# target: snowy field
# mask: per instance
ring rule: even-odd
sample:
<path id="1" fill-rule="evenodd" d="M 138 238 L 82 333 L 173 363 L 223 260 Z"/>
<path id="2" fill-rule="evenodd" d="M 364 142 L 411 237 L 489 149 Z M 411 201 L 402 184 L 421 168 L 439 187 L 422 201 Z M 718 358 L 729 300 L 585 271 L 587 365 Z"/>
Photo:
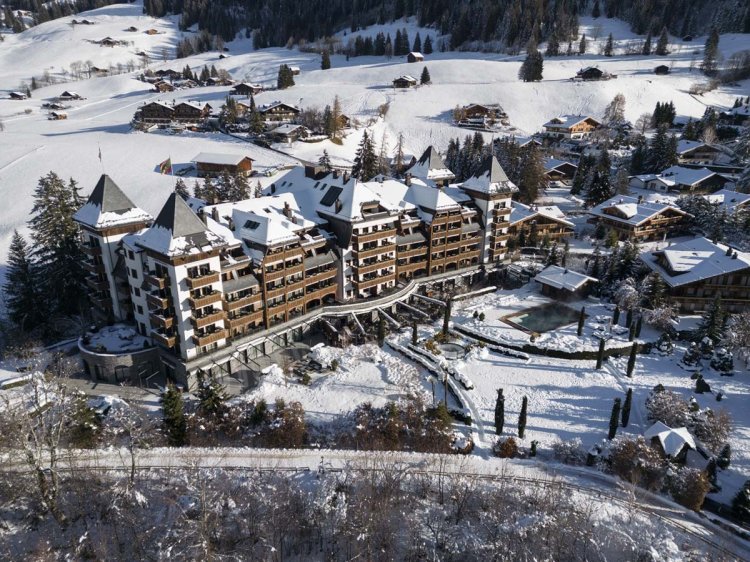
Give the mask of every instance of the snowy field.
<path id="1" fill-rule="evenodd" d="M 142 15 L 141 2 L 104 7 L 75 16 L 96 22 L 94 26 L 71 25 L 71 17 L 48 22 L 17 35 L 7 34 L 0 54 L 1 96 L 46 73 L 59 80 L 76 60 L 104 68 L 142 61 L 137 52 L 148 53 L 151 69 L 215 66 L 236 78 L 274 86 L 280 63 L 298 65 L 303 73 L 295 78 L 296 85 L 285 91 L 266 91 L 255 97 L 258 105 L 278 100 L 306 107 L 323 107 L 339 95 L 343 110 L 360 127 L 349 131 L 341 147 L 328 141 L 277 147 L 301 159 L 316 161 L 325 148 L 335 164 L 349 164 L 366 126 L 380 145 L 385 135 L 391 152 L 399 133 L 404 133 L 407 153 L 419 155 L 430 143 L 444 149 L 449 139 L 470 133 L 451 124 L 452 108 L 469 103 L 501 103 L 518 134 L 531 134 L 557 113 L 587 113 L 600 118 L 604 108 L 619 91 L 627 96 L 626 117 L 634 122 L 641 113 L 652 112 L 656 102 L 674 100 L 678 115 L 700 117 L 708 104 L 729 108 L 737 95 L 746 94 L 748 83 L 720 89 L 698 98 L 688 94 L 689 87 L 703 77 L 690 66 L 700 59 L 704 37 L 685 44 L 675 39 L 668 57 L 618 56 L 610 58 L 597 54 L 608 32 L 613 32 L 619 53 L 637 38 L 619 20 L 581 18 L 581 31 L 589 36 L 589 55 L 546 59 L 543 82 L 523 84 L 517 78 L 521 57 L 482 53 L 434 52 L 426 59 L 433 85 L 398 92 L 390 86 L 393 79 L 403 74 L 420 75 L 423 64 L 407 64 L 401 58 L 359 57 L 348 60 L 338 55 L 332 57 L 333 68 L 322 72 L 318 55 L 278 47 L 254 52 L 247 38 L 227 44 L 230 56 L 220 60 L 216 51 L 172 61 L 174 45 L 193 32 L 179 32 L 174 19 L 155 19 Z M 34 90 L 33 99 L 18 101 L 0 98 L 0 116 L 5 130 L 0 133 L 0 195 L 8 202 L 0 210 L 0 267 L 14 228 L 24 231 L 37 179 L 51 170 L 79 181 L 86 195 L 103 171 L 111 175 L 137 204 L 156 214 L 173 186 L 175 178 L 158 174 L 158 164 L 169 156 L 178 167 L 202 151 L 244 153 L 255 159 L 255 167 L 260 170 L 296 162 L 292 158 L 219 134 L 164 135 L 133 132 L 128 125 L 137 107 L 151 100 L 197 100 L 219 107 L 228 93 L 228 87 L 198 88 L 157 95 L 148 84 L 133 79 L 138 72 L 58 84 Z M 66 121 L 48 121 L 40 104 L 67 89 L 80 93 L 86 100 L 72 103 Z M 406 27 L 412 40 L 418 30 L 423 40 L 429 34 L 437 48 L 440 39 L 433 30 L 416 27 L 413 21 L 401 21 L 357 32 L 373 36 L 381 30 L 395 34 L 395 30 Z M 569 80 L 582 66 L 597 65 L 619 78 L 605 82 L 575 83 Z M 720 47 L 725 57 L 748 46 L 748 36 L 728 35 L 721 38 Z M 108 36 L 133 44 L 105 48 L 90 42 Z M 672 66 L 671 75 L 655 77 L 652 69 L 661 62 Z M 379 117 L 379 107 L 389 105 L 384 118 Z M 154 36 L 143 33 L 149 27 L 159 31 Z M 344 43 L 353 36 L 341 34 Z M 124 31 L 134 25 L 138 32 Z"/>

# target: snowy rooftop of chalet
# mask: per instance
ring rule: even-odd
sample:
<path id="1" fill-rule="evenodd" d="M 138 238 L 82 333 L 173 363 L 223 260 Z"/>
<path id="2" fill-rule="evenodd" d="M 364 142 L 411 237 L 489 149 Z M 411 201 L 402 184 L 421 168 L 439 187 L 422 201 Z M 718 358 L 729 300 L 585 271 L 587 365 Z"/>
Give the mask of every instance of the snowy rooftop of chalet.
<path id="1" fill-rule="evenodd" d="M 201 152 L 194 157 L 191 161 L 195 163 L 199 163 L 221 165 L 237 165 L 249 156 L 241 154 L 217 153 Z"/>
<path id="2" fill-rule="evenodd" d="M 558 289 L 562 289 L 573 292 L 579 289 L 589 282 L 598 282 L 598 279 L 554 265 L 550 265 L 536 275 L 535 280 L 541 283 Z"/>
<path id="3" fill-rule="evenodd" d="M 596 206 L 589 210 L 589 214 L 599 217 L 605 217 L 609 219 L 613 219 L 636 226 L 641 224 L 651 218 L 669 209 L 684 215 L 686 213 L 670 203 L 661 203 L 645 201 L 638 202 L 638 198 L 624 195 L 618 195 Z"/>
<path id="4" fill-rule="evenodd" d="M 695 441 L 689 431 L 684 427 L 673 429 L 658 421 L 643 433 L 646 439 L 658 438 L 658 439 L 666 455 L 675 456 L 679 454 L 685 445 L 694 450 L 696 449 Z"/>

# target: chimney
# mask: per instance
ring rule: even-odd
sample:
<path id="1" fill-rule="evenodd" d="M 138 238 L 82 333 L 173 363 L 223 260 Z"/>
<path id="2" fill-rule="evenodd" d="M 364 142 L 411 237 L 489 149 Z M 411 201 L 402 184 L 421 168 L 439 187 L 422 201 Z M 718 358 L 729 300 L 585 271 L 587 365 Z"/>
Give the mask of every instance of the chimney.
<path id="1" fill-rule="evenodd" d="M 348 171 L 344 171 L 343 174 L 343 183 L 347 183 L 349 180 L 349 173 Z"/>
<path id="2" fill-rule="evenodd" d="M 332 173 L 334 179 L 338 179 L 340 174 L 339 175 L 339 170 L 335 169 L 334 169 Z"/>
<path id="3" fill-rule="evenodd" d="M 214 221 L 219 222 L 219 220 L 220 218 L 218 209 L 215 206 L 212 210 L 212 217 Z"/>
<path id="4" fill-rule="evenodd" d="M 289 219 L 293 218 L 292 217 L 292 211 L 290 206 L 288 202 L 285 201 L 284 203 L 283 214 Z"/>
<path id="5" fill-rule="evenodd" d="M 732 249 L 730 245 L 728 245 L 727 248 L 725 255 L 728 256 L 732 255 Z"/>
<path id="6" fill-rule="evenodd" d="M 406 173 L 404 177 L 404 182 L 406 186 L 411 186 L 411 181 L 412 177 L 411 173 Z"/>
<path id="7" fill-rule="evenodd" d="M 197 213 L 198 216 L 204 224 L 205 225 L 207 226 L 207 218 L 205 212 L 205 211 L 202 207 Z"/>
<path id="8" fill-rule="evenodd" d="M 341 203 L 340 199 L 337 199 L 335 202 L 335 212 L 338 213 L 340 212 L 343 206 L 342 201 Z"/>

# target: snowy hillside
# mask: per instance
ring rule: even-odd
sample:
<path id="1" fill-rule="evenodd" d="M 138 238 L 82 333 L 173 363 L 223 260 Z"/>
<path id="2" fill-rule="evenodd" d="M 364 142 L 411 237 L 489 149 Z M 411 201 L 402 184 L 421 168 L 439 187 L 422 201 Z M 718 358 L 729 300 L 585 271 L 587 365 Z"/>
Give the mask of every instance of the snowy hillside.
<path id="1" fill-rule="evenodd" d="M 299 65 L 302 71 L 289 90 L 264 92 L 255 97 L 258 104 L 279 100 L 307 107 L 323 107 L 339 95 L 344 110 L 360 127 L 350 131 L 341 147 L 328 141 L 277 147 L 295 157 L 315 161 L 326 148 L 336 163 L 350 163 L 364 127 L 369 127 L 379 145 L 386 133 L 391 151 L 399 133 L 404 133 L 407 153 L 418 154 L 431 144 L 444 148 L 450 138 L 468 134 L 450 123 L 453 107 L 473 102 L 502 104 L 518 134 L 531 134 L 555 114 L 588 113 L 598 117 L 615 94 L 622 92 L 627 99 L 626 117 L 634 121 L 642 112 L 652 113 L 656 101 L 674 101 L 678 115 L 700 117 L 708 104 L 730 107 L 736 96 L 748 93 L 748 83 L 721 89 L 698 98 L 687 93 L 691 85 L 704 79 L 694 68 L 700 60 L 704 37 L 690 43 L 674 42 L 669 57 L 617 56 L 609 58 L 596 54 L 610 30 L 616 39 L 616 52 L 626 51 L 629 42 L 637 39 L 622 21 L 582 19 L 581 32 L 599 39 L 590 41 L 587 55 L 546 59 L 542 83 L 520 83 L 517 76 L 521 58 L 494 54 L 437 52 L 440 40 L 435 30 L 419 29 L 422 39 L 431 34 L 436 51 L 422 64 L 408 64 L 402 58 L 358 57 L 346 61 L 344 56 L 332 56 L 332 69 L 321 71 L 319 55 L 281 48 L 252 51 L 251 40 L 244 39 L 228 44 L 229 57 L 221 60 L 215 52 L 173 61 L 161 61 L 163 53 L 172 56 L 174 46 L 183 36 L 172 18 L 158 20 L 141 15 L 141 3 L 110 6 L 75 16 L 97 22 L 93 25 L 71 25 L 71 18 L 62 18 L 7 37 L 0 52 L 0 114 L 5 130 L 0 132 L 0 193 L 8 203 L 0 209 L 0 261 L 2 264 L 13 228 L 23 229 L 32 205 L 31 195 L 39 177 L 51 170 L 79 181 L 87 194 L 102 171 L 109 173 L 137 203 L 153 214 L 157 212 L 175 182 L 173 177 L 159 175 L 157 164 L 170 156 L 175 164 L 185 164 L 199 151 L 243 152 L 255 159 L 258 170 L 294 162 L 294 158 L 253 146 L 221 134 L 149 134 L 130 131 L 129 123 L 137 107 L 151 100 L 198 100 L 219 107 L 229 91 L 224 87 L 184 90 L 168 94 L 155 94 L 149 85 L 134 79 L 135 73 L 58 84 L 37 89 L 30 100 L 12 101 L 5 95 L 46 70 L 58 78 L 76 61 L 90 61 L 98 67 L 128 63 L 140 50 L 149 54 L 152 69 L 192 67 L 199 70 L 206 64 L 228 70 L 236 80 L 248 80 L 274 87 L 280 63 Z M 72 104 L 66 121 L 49 121 L 40 104 L 69 88 L 88 98 Z M 418 77 L 426 64 L 434 83 L 408 91 L 394 91 L 391 81 L 404 73 Z M 582 66 L 597 65 L 619 78 L 604 82 L 573 83 L 569 80 Z M 407 28 L 412 41 L 418 30 L 413 21 L 402 21 L 357 32 L 372 35 Z M 750 45 L 749 36 L 722 36 L 720 47 L 725 57 Z M 133 41 L 131 46 L 104 47 L 88 42 L 109 36 L 118 41 Z M 655 76 L 652 69 L 660 63 L 673 67 L 670 76 Z M 384 118 L 379 118 L 379 107 L 389 106 Z M 154 35 L 144 33 L 150 27 L 160 32 Z M 353 36 L 340 34 L 344 43 Z M 125 31 L 133 25 L 138 32 Z"/>

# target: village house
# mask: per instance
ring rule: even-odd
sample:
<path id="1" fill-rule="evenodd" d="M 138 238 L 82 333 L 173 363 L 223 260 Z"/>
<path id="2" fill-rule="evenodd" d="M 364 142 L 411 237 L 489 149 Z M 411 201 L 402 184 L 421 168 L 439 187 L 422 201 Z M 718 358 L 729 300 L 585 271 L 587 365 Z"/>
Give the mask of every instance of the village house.
<path id="1" fill-rule="evenodd" d="M 172 106 L 160 101 L 150 102 L 139 108 L 136 113 L 135 120 L 146 124 L 163 124 L 170 123 L 174 117 L 174 109 Z"/>
<path id="2" fill-rule="evenodd" d="M 566 186 L 570 186 L 577 171 L 578 166 L 568 161 L 553 159 L 555 158 L 550 158 L 544 161 L 545 175 L 549 183 L 554 183 Z"/>
<path id="3" fill-rule="evenodd" d="M 670 69 L 669 66 L 665 65 L 659 65 L 655 67 L 654 72 L 657 75 L 666 75 L 670 73 Z"/>
<path id="4" fill-rule="evenodd" d="M 418 80 L 410 75 L 405 75 L 393 80 L 393 88 L 409 88 L 417 86 Z"/>
<path id="5" fill-rule="evenodd" d="M 709 202 L 719 206 L 723 211 L 729 215 L 742 211 L 750 210 L 750 194 L 746 193 L 742 193 L 728 189 L 722 189 L 711 194 L 707 194 L 703 196 Z"/>
<path id="6" fill-rule="evenodd" d="M 698 141 L 680 140 L 677 147 L 678 164 L 683 165 L 689 164 L 694 165 L 709 165 L 714 164 L 727 163 L 731 161 L 731 157 L 723 150 L 719 147 Z"/>
<path id="7" fill-rule="evenodd" d="M 269 104 L 263 105 L 257 108 L 258 111 L 265 121 L 289 122 L 295 120 L 298 116 L 300 112 L 299 108 L 279 101 L 276 101 Z"/>
<path id="8" fill-rule="evenodd" d="M 287 124 L 283 124 L 271 130 L 266 133 L 267 138 L 272 142 L 283 143 L 289 143 L 294 142 L 300 139 L 304 139 L 310 136 L 310 131 L 305 126 L 288 123 Z"/>
<path id="9" fill-rule="evenodd" d="M 148 35 L 155 35 L 159 33 L 159 31 L 155 29 L 151 28 L 147 30 L 144 33 Z"/>
<path id="10" fill-rule="evenodd" d="M 250 96 L 255 95 L 263 91 L 263 87 L 257 84 L 243 83 L 245 82 L 234 85 L 230 91 L 230 95 L 234 95 L 250 97 Z"/>
<path id="11" fill-rule="evenodd" d="M 642 252 L 639 259 L 650 269 L 659 274 L 668 287 L 670 301 L 678 307 L 680 312 L 688 314 L 704 311 L 709 308 L 716 297 L 720 295 L 724 310 L 734 313 L 750 311 L 750 254 L 736 250 L 724 244 L 712 242 L 706 238 L 696 238 L 691 240 L 671 245 L 662 250 Z"/>
<path id="12" fill-rule="evenodd" d="M 598 279 L 576 272 L 567 269 L 567 268 L 555 265 L 549 265 L 535 276 L 534 280 L 540 284 L 542 294 L 551 298 L 564 301 L 574 300 L 578 300 L 586 297 L 590 294 L 591 290 L 599 281 Z"/>
<path id="13" fill-rule="evenodd" d="M 195 165 L 198 177 L 216 177 L 220 175 L 225 171 L 231 174 L 241 174 L 248 176 L 252 171 L 252 165 L 253 159 L 247 156 L 240 154 L 214 153 L 201 152 L 190 161 Z"/>
<path id="14" fill-rule="evenodd" d="M 71 101 L 75 100 L 79 101 L 85 99 L 81 95 L 76 92 L 66 90 L 59 95 L 56 99 L 63 101 Z"/>
<path id="15" fill-rule="evenodd" d="M 574 224 L 566 219 L 564 213 L 556 206 L 525 205 L 514 200 L 511 205 L 511 211 L 509 215 L 509 227 L 508 232 L 512 247 L 519 248 L 530 246 L 537 247 L 544 242 L 552 243 L 560 241 L 572 235 L 574 231 Z"/>
<path id="16" fill-rule="evenodd" d="M 733 182 L 731 178 L 713 171 L 707 168 L 690 168 L 674 165 L 658 174 L 648 174 L 632 176 L 629 183 L 631 187 L 648 189 L 656 191 L 699 194 L 710 193 L 722 188 L 727 184 Z"/>
<path id="17" fill-rule="evenodd" d="M 587 211 L 591 217 L 588 222 L 602 227 L 607 231 L 615 231 L 620 240 L 642 241 L 651 240 L 661 240 L 680 231 L 686 213 L 672 204 L 651 202 L 645 201 L 642 196 L 634 197 L 622 195 L 611 198 Z"/>
<path id="18" fill-rule="evenodd" d="M 13 100 L 24 100 L 28 98 L 26 94 L 22 92 L 13 91 L 9 93 L 9 98 Z"/>
<path id="19" fill-rule="evenodd" d="M 120 42 L 108 36 L 98 41 L 99 46 L 113 47 L 120 44 Z"/>
<path id="20" fill-rule="evenodd" d="M 209 103 L 201 104 L 193 102 L 181 102 L 173 105 L 173 119 L 178 122 L 185 123 L 199 123 L 209 116 L 212 108 Z"/>
<path id="21" fill-rule="evenodd" d="M 63 112 L 62 112 L 53 111 L 48 114 L 48 120 L 66 120 L 67 118 L 67 114 Z"/>
<path id="22" fill-rule="evenodd" d="M 689 450 L 696 450 L 696 445 L 692 435 L 691 435 L 686 427 L 673 429 L 658 420 L 644 432 L 644 438 L 664 456 L 678 463 L 684 463 Z"/>
<path id="23" fill-rule="evenodd" d="M 602 70 L 597 67 L 587 67 L 580 70 L 576 73 L 575 80 L 592 81 L 605 79 L 605 74 Z"/>
<path id="24" fill-rule="evenodd" d="M 600 122 L 593 118 L 588 116 L 581 116 L 565 115 L 552 119 L 543 125 L 544 129 L 543 136 L 554 139 L 584 139 L 589 137 L 595 130 L 601 126 Z"/>
<path id="25" fill-rule="evenodd" d="M 172 84 L 163 80 L 158 80 L 153 83 L 154 89 L 157 92 L 165 93 L 166 92 L 171 92 L 175 90 L 175 86 Z"/>
<path id="26" fill-rule="evenodd" d="M 418 52 L 409 52 L 407 55 L 407 63 L 423 62 L 424 60 L 424 56 L 422 53 Z"/>
<path id="27" fill-rule="evenodd" d="M 289 69 L 294 77 L 301 74 L 301 70 L 299 66 L 291 65 L 290 64 Z"/>

